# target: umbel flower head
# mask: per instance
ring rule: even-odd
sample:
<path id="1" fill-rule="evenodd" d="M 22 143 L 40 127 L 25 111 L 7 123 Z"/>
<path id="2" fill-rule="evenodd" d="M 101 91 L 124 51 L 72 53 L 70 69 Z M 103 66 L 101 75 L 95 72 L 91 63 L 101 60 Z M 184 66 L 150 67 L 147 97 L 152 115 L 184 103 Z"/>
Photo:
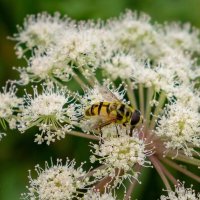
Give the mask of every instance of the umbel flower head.
<path id="1" fill-rule="evenodd" d="M 15 86 L 12 84 L 7 83 L 5 87 L 2 88 L 2 92 L 0 92 L 0 128 L 6 130 L 8 126 L 11 129 L 15 129 L 16 127 L 16 117 L 14 113 L 16 112 L 17 113 L 19 108 L 22 103 L 22 99 L 16 96 L 16 92 L 17 92 L 16 86 Z M 4 134 L 6 133 L 0 133 L 0 139 L 1 141 L 2 136 L 6 135 Z"/>
<path id="2" fill-rule="evenodd" d="M 190 107 L 186 107 L 186 106 L 179 103 L 172 103 L 171 105 L 167 105 L 164 110 L 164 113 L 160 120 L 158 120 L 158 127 L 157 125 L 155 134 L 162 137 L 167 137 L 167 139 L 164 143 L 166 147 L 167 150 L 172 149 L 183 150 L 185 155 L 190 156 L 192 156 L 192 151 L 196 152 L 198 155 L 198 152 L 194 150 L 194 147 L 199 148 L 200 146 L 200 114 L 197 112 L 193 111 Z"/>
<path id="3" fill-rule="evenodd" d="M 18 108 L 21 103 L 22 105 L 22 99 L 21 99 L 16 96 L 16 92 L 17 92 L 16 86 L 12 85 L 9 88 L 9 84 L 5 84 L 7 85 L 4 87 L 3 86 L 3 90 L 0 94 L 0 103 L 1 101 L 0 108 L 0 119 L 7 119 L 7 120 L 12 118 L 13 114 L 17 108 Z"/>
<path id="4" fill-rule="evenodd" d="M 87 184 L 82 179 L 81 173 L 72 176 L 68 173 L 71 165 L 50 167 L 40 173 L 36 180 L 30 179 L 30 192 L 27 197 L 43 199 L 68 199 L 76 197 L 76 191 L 81 189 L 80 198 L 89 198 L 94 190 L 98 191 L 94 199 L 114 198 L 113 192 L 123 186 L 125 200 L 130 199 L 137 183 L 141 183 L 140 176 L 143 167 L 154 166 L 167 191 L 172 191 L 171 185 L 177 185 L 177 178 L 173 174 L 172 168 L 200 183 L 200 177 L 187 167 L 188 163 L 200 168 L 200 123 L 199 106 L 200 99 L 199 86 L 200 74 L 198 57 L 200 53 L 199 30 L 187 24 L 173 23 L 164 25 L 152 22 L 149 16 L 128 11 L 117 18 L 95 22 L 91 20 L 82 22 L 77 22 L 68 18 L 63 18 L 57 14 L 52 16 L 45 13 L 29 17 L 25 21 L 24 27 L 20 29 L 18 34 L 14 35 L 14 39 L 18 41 L 17 48 L 17 55 L 26 56 L 28 66 L 18 68 L 21 79 L 14 81 L 20 85 L 33 84 L 42 84 L 42 91 L 33 85 L 33 95 L 25 94 L 23 105 L 16 105 L 19 109 L 15 116 L 18 129 L 23 132 L 32 127 L 38 127 L 35 141 L 41 144 L 44 140 L 48 144 L 62 138 L 67 134 L 78 136 L 94 140 L 90 145 L 92 155 L 87 155 L 91 162 L 100 165 L 87 174 L 93 181 L 92 188 L 84 188 Z M 189 190 L 185 191 L 186 196 L 194 194 Z M 109 195 L 104 191 L 111 188 Z M 13 115 L 12 105 L 10 114 Z M 176 188 L 175 192 L 182 191 Z M 69 173 L 75 173 L 74 169 Z M 168 194 L 173 196 L 173 192 Z"/>
<path id="5" fill-rule="evenodd" d="M 43 85 L 42 90 L 43 88 L 43 93 L 39 95 L 37 87 L 33 88 L 34 95 L 26 94 L 24 98 L 25 104 L 21 111 L 19 115 L 19 122 L 18 129 L 23 132 L 27 129 L 35 126 L 39 127 L 41 134 L 36 134 L 36 139 L 34 140 L 40 144 L 45 141 L 49 144 L 57 139 L 64 138 L 66 132 L 70 131 L 73 126 L 73 122 L 71 120 L 70 111 L 70 107 L 68 111 L 68 103 L 73 100 L 66 94 L 65 89 L 60 89 L 56 86 L 49 83 L 48 85 Z"/>
<path id="6" fill-rule="evenodd" d="M 175 185 L 175 191 L 168 191 L 168 195 L 166 196 L 162 195 L 160 199 L 161 200 L 175 200 L 173 199 L 182 200 L 199 200 L 200 198 L 200 193 L 195 194 L 195 191 L 191 188 L 193 187 L 189 188 L 185 188 L 184 185 L 184 184 L 179 183 L 176 187 Z"/>
<path id="7" fill-rule="evenodd" d="M 92 152 L 93 154 L 90 159 L 92 163 L 96 161 L 105 166 L 105 168 L 97 171 L 96 176 L 103 177 L 106 175 L 114 179 L 116 183 L 121 183 L 125 179 L 131 180 L 132 177 L 138 180 L 138 172 L 135 166 L 138 165 L 145 167 L 150 166 L 150 162 L 146 160 L 146 157 L 153 153 L 152 151 L 146 149 L 146 145 L 144 141 L 136 136 L 130 136 L 125 133 L 125 130 L 120 130 L 119 137 L 114 137 L 110 136 L 103 140 L 103 142 L 98 145 L 96 144 L 91 145 L 93 149 Z M 116 176 L 116 169 L 122 170 Z M 111 128 L 109 131 L 113 131 Z"/>
<path id="8" fill-rule="evenodd" d="M 15 34 L 13 39 L 17 41 L 18 43 L 16 47 L 17 52 L 16 52 L 19 57 L 20 58 L 23 54 L 26 51 L 35 47 L 39 47 L 42 51 L 43 50 L 48 47 L 52 44 L 56 42 L 57 38 L 60 34 L 62 34 L 63 30 L 71 25 L 72 27 L 73 22 L 69 22 L 67 18 L 64 19 L 60 19 L 60 14 L 55 12 L 54 16 L 48 15 L 50 14 L 43 12 L 45 13 L 40 13 L 36 15 L 37 16 L 33 15 L 27 16 L 27 17 L 24 21 L 23 27 L 17 26 L 19 33 Z M 26 44 L 26 48 L 24 49 L 19 45 Z"/>
<path id="9" fill-rule="evenodd" d="M 29 186 L 27 186 L 28 192 L 23 194 L 22 195 L 23 199 L 29 199 L 34 200 L 32 199 L 38 200 L 36 199 L 43 200 L 61 200 L 65 199 L 66 200 L 70 200 L 78 196 L 81 191 L 78 190 L 80 190 L 91 184 L 89 178 L 85 175 L 87 175 L 87 172 L 83 170 L 82 166 L 83 164 L 76 169 L 75 168 L 75 162 L 73 161 L 69 161 L 68 158 L 64 166 L 62 163 L 62 160 L 58 159 L 56 164 L 55 166 L 52 162 L 50 167 L 46 161 L 45 168 L 46 169 L 42 169 L 38 164 L 35 168 L 36 173 L 37 172 L 38 177 L 34 180 L 29 174 Z"/>

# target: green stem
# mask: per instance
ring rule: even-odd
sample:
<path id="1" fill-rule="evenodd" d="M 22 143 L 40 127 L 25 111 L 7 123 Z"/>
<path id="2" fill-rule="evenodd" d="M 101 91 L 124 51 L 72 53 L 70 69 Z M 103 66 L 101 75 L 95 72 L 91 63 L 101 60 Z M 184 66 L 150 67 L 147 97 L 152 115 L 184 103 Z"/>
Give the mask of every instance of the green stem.
<path id="1" fill-rule="evenodd" d="M 126 193 L 125 199 L 123 200 L 129 200 L 133 191 L 135 187 L 138 182 L 135 178 L 132 178 L 132 179 L 127 192 Z M 134 170 L 138 172 L 142 171 L 141 170 L 141 165 L 137 164 Z"/>
<path id="2" fill-rule="evenodd" d="M 1 118 L 0 119 L 0 123 L 3 129 L 6 130 L 7 128 L 5 121 L 5 119 Z"/>
<path id="3" fill-rule="evenodd" d="M 144 93 L 143 84 L 139 84 L 139 96 L 140 110 L 143 116 L 144 116 Z"/>
<path id="4" fill-rule="evenodd" d="M 157 161 L 161 167 L 164 173 L 168 178 L 174 185 L 177 185 L 178 183 L 176 179 L 174 177 L 167 169 L 168 168 L 164 168 L 166 167 L 158 160 Z"/>
<path id="5" fill-rule="evenodd" d="M 179 155 L 173 158 L 173 159 L 177 160 L 190 164 L 200 167 L 200 160 L 192 157 L 188 157 L 184 155 L 179 154 Z M 171 154 L 172 155 L 169 154 L 166 155 L 171 158 L 172 157 L 175 155 Z"/>
<path id="6" fill-rule="evenodd" d="M 162 161 L 166 163 L 168 165 L 184 174 L 195 180 L 200 183 L 200 177 L 195 174 L 194 174 L 186 169 L 175 163 L 176 162 L 170 161 L 171 160 L 164 158 L 166 159 L 162 159 Z"/>
<path id="7" fill-rule="evenodd" d="M 35 126 L 39 126 L 37 125 L 39 124 L 43 121 L 45 121 L 43 120 L 47 118 L 45 118 L 41 117 L 36 120 L 37 121 L 31 122 L 32 123 L 28 126 L 27 126 L 26 130 Z"/>
<path id="8" fill-rule="evenodd" d="M 119 168 L 115 169 L 115 177 L 109 176 L 107 176 L 102 179 L 94 186 L 97 191 L 98 189 L 100 193 L 104 193 L 106 191 L 106 187 L 111 187 L 111 185 L 115 179 L 116 176 L 116 178 L 124 173 L 125 172 L 121 169 L 117 169 Z"/>
<path id="9" fill-rule="evenodd" d="M 127 84 L 127 94 L 132 106 L 135 108 L 137 108 L 136 98 L 135 95 L 131 80 L 129 79 L 128 78 L 126 82 Z"/>
<path id="10" fill-rule="evenodd" d="M 132 178 L 132 180 L 128 188 L 128 190 L 124 199 L 125 200 L 129 200 L 134 189 L 138 182 L 135 178 Z"/>
<path id="11" fill-rule="evenodd" d="M 150 123 L 149 129 L 152 130 L 154 127 L 156 123 L 156 120 L 160 112 L 163 107 L 166 100 L 166 95 L 164 91 L 162 91 L 159 98 L 159 103 L 158 105 L 155 109 L 153 116 Z"/>
<path id="12" fill-rule="evenodd" d="M 154 91 L 153 87 L 151 87 L 147 89 L 147 93 L 146 108 L 145 112 L 146 122 L 146 127 L 150 126 L 149 125 L 150 118 L 151 108 L 150 102 L 152 99 L 154 92 Z"/>
<path id="13" fill-rule="evenodd" d="M 152 163 L 156 169 L 162 180 L 167 190 L 171 190 L 170 184 L 169 183 L 160 165 L 157 158 L 153 156 L 150 156 L 149 158 Z"/>
<path id="14" fill-rule="evenodd" d="M 89 177 L 93 175 L 97 170 L 102 170 L 106 168 L 108 166 L 104 165 L 102 165 L 96 168 L 91 171 L 90 171 L 86 174 L 87 175 L 83 177 Z"/>
<path id="15" fill-rule="evenodd" d="M 50 75 L 51 80 L 56 83 L 56 84 L 62 88 L 65 86 L 65 85 L 56 79 L 55 77 L 51 76 Z"/>
<path id="16" fill-rule="evenodd" d="M 95 136 L 88 134 L 76 131 L 71 131 L 66 134 L 76 136 L 89 139 L 93 140 L 97 140 L 98 142 L 99 138 L 96 136 Z"/>
<path id="17" fill-rule="evenodd" d="M 80 85 L 83 90 L 86 90 L 88 88 L 86 84 L 81 80 L 83 79 L 81 79 L 75 74 L 73 74 L 73 77 L 78 84 Z"/>
<path id="18" fill-rule="evenodd" d="M 65 85 L 61 82 L 57 80 L 57 79 L 52 76 L 50 77 L 53 82 L 54 82 L 62 88 L 66 86 L 67 85 Z M 71 95 L 77 99 L 77 97 L 76 93 L 71 92 L 73 91 L 68 91 Z M 75 76 L 76 76 L 76 75 L 75 74 Z M 67 89 L 68 89 L 68 88 L 67 87 Z M 79 99 L 78 98 L 78 100 L 79 100 Z"/>
<path id="19" fill-rule="evenodd" d="M 86 79 L 90 85 L 90 86 L 94 86 L 94 84 L 95 84 L 97 80 L 94 74 L 92 72 L 89 77 L 91 78 L 88 79 L 87 77 Z M 83 73 L 83 71 L 86 70 L 91 71 L 91 68 L 86 65 L 85 64 L 84 68 L 79 69 L 81 68 L 78 69 L 81 71 L 82 75 Z"/>
<path id="20" fill-rule="evenodd" d="M 88 70 L 86 71 L 91 71 L 90 67 L 86 66 L 81 66 L 83 67 L 79 67 L 78 70 L 84 79 L 87 83 L 89 85 L 91 86 L 89 87 L 94 87 L 94 86 L 98 81 L 94 74 L 92 73 L 91 72 L 88 76 L 84 76 L 85 71 Z M 79 79 L 83 82 L 80 78 Z M 87 86 L 86 88 L 88 88 Z"/>

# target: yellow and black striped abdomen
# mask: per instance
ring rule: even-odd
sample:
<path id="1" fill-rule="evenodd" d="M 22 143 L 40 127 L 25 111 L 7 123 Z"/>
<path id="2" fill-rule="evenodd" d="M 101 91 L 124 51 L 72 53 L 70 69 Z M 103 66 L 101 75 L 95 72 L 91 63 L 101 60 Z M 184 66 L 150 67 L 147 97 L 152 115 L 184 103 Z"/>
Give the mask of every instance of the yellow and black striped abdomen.
<path id="1" fill-rule="evenodd" d="M 133 109 L 127 105 L 119 102 L 100 102 L 93 104 L 85 110 L 85 116 L 101 116 L 109 118 L 109 117 L 113 119 L 114 117 L 116 121 L 115 122 L 119 124 L 123 124 L 130 123 L 131 116 L 133 111 Z"/>
<path id="2" fill-rule="evenodd" d="M 111 107 L 112 103 L 108 102 L 97 102 L 99 103 L 95 103 L 93 104 L 85 110 L 85 115 L 88 116 L 99 116 L 97 115 L 104 116 L 109 116 L 109 115 L 112 110 L 111 111 L 112 105 Z"/>

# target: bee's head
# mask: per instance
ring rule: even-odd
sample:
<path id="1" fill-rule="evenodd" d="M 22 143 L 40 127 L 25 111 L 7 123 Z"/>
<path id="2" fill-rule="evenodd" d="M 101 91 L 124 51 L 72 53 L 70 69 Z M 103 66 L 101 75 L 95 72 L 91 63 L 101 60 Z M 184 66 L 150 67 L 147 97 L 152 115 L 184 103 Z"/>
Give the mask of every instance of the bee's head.
<path id="1" fill-rule="evenodd" d="M 130 131 L 130 135 L 132 135 L 133 130 L 138 124 L 143 123 L 143 118 L 140 111 L 139 110 L 135 110 L 132 114 L 130 124 L 131 126 Z"/>
<path id="2" fill-rule="evenodd" d="M 135 110 L 132 115 L 131 118 L 131 126 L 135 126 L 142 120 L 143 121 L 141 114 L 142 113 L 138 110 Z"/>

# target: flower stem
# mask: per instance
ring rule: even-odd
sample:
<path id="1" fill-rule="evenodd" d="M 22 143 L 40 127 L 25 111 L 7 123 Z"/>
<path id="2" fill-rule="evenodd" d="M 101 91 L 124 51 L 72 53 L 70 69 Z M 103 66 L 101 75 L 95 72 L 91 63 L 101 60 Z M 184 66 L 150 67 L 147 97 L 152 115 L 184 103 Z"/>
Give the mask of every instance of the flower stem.
<path id="1" fill-rule="evenodd" d="M 91 72 L 89 76 L 89 80 L 87 77 L 87 81 L 91 84 L 89 85 L 93 86 L 97 80 L 97 76 L 96 78 L 94 72 L 92 72 L 91 68 L 89 66 L 85 65 L 83 66 L 85 67 L 79 68 L 82 72 L 82 75 L 84 71 L 86 71 Z"/>
<path id="2" fill-rule="evenodd" d="M 98 167 L 89 172 L 88 172 L 86 176 L 89 177 L 93 175 L 97 170 L 101 170 L 106 168 L 106 165 L 102 165 Z"/>
<path id="3" fill-rule="evenodd" d="M 55 83 L 60 87 L 63 88 L 64 86 L 64 84 L 62 83 L 53 76 L 50 76 L 51 80 Z"/>
<path id="4" fill-rule="evenodd" d="M 134 90 L 132 85 L 132 81 L 131 83 L 130 79 L 127 79 L 127 83 L 126 81 L 127 85 L 127 94 L 132 106 L 135 108 L 137 108 L 136 98 L 135 95 Z"/>
<path id="5" fill-rule="evenodd" d="M 177 170 L 190 177 L 198 182 L 200 182 L 200 177 L 184 168 L 172 161 L 169 161 L 171 160 L 164 158 L 166 159 L 162 159 L 163 163 L 164 162 L 173 168 Z"/>
<path id="6" fill-rule="evenodd" d="M 154 92 L 153 88 L 151 87 L 147 89 L 147 95 L 146 106 L 145 113 L 146 123 L 146 127 L 150 126 L 149 125 L 150 118 L 151 108 L 150 102 L 152 99 Z"/>
<path id="7" fill-rule="evenodd" d="M 136 179 L 132 178 L 132 179 L 127 192 L 125 197 L 124 200 L 129 200 L 132 193 L 135 187 L 138 182 Z"/>
<path id="8" fill-rule="evenodd" d="M 127 192 L 126 191 L 126 195 L 124 199 L 125 200 L 129 200 L 133 191 L 135 187 L 138 182 L 135 178 L 132 178 L 132 179 Z M 141 169 L 141 165 L 138 164 L 136 165 L 134 170 L 139 172 Z"/>
<path id="9" fill-rule="evenodd" d="M 151 131 L 154 127 L 156 123 L 156 120 L 162 108 L 163 107 L 166 100 L 166 95 L 164 91 L 162 91 L 159 98 L 159 103 L 155 110 L 152 118 L 150 124 L 149 128 Z"/>
<path id="10" fill-rule="evenodd" d="M 78 68 L 79 72 L 83 75 L 84 78 L 91 87 L 93 87 L 97 81 L 97 80 L 94 74 L 92 73 L 86 77 L 85 75 L 84 77 L 84 72 L 86 71 L 90 72 L 92 70 L 87 66 L 83 66 L 85 67 Z"/>
<path id="11" fill-rule="evenodd" d="M 153 156 L 150 156 L 149 158 L 152 163 L 156 169 L 162 180 L 167 190 L 171 190 L 170 184 L 169 183 L 163 171 L 161 165 L 160 167 L 160 163 L 159 163 L 157 158 Z"/>
<path id="12" fill-rule="evenodd" d="M 71 131 L 66 133 L 69 135 L 71 135 L 80 137 L 94 140 L 99 140 L 99 137 L 84 133 L 76 131 Z"/>
<path id="13" fill-rule="evenodd" d="M 88 88 L 85 83 L 80 79 L 82 78 L 78 78 L 80 77 L 75 74 L 73 74 L 73 77 L 78 84 L 80 85 L 83 90 L 86 90 Z"/>
<path id="14" fill-rule="evenodd" d="M 157 161 L 161 167 L 164 173 L 168 178 L 174 185 L 177 185 L 178 183 L 176 179 L 174 177 L 166 168 L 158 159 Z"/>
<path id="15" fill-rule="evenodd" d="M 7 127 L 6 125 L 5 120 L 6 119 L 0 118 L 0 119 L 0 124 L 5 131 Z"/>
<path id="16" fill-rule="evenodd" d="M 200 167 L 200 160 L 192 157 L 191 158 L 187 156 L 179 154 L 180 155 L 178 155 L 172 159 L 178 160 L 189 164 L 195 165 L 199 167 Z M 167 156 L 171 158 L 172 156 L 173 158 L 173 154 L 167 154 Z"/>
<path id="17" fill-rule="evenodd" d="M 139 84 L 139 96 L 140 110 L 143 116 L 144 116 L 144 92 L 143 85 L 141 84 Z"/>
<path id="18" fill-rule="evenodd" d="M 99 190 L 102 194 L 105 190 L 107 186 L 108 188 L 113 182 L 116 176 L 117 176 L 124 173 L 123 170 L 117 169 L 115 169 L 115 177 L 107 176 L 103 178 L 100 182 L 95 185 L 95 189 Z"/>

